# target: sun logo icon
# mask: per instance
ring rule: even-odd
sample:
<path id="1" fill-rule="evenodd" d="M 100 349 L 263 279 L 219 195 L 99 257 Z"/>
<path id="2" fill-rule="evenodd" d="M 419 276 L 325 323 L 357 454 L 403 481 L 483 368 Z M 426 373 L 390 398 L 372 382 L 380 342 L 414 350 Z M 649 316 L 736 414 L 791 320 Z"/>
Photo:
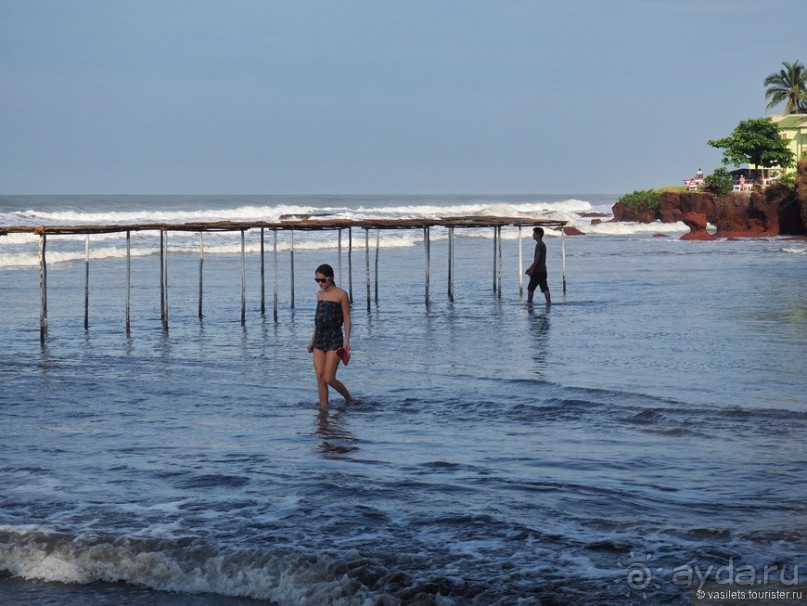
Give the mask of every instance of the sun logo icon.
<path id="1" fill-rule="evenodd" d="M 640 594 L 643 599 L 647 599 L 648 595 L 646 590 L 650 587 L 660 590 L 661 586 L 653 581 L 653 572 L 647 564 L 652 558 L 652 554 L 646 554 L 643 560 L 636 558 L 634 552 L 630 552 L 629 556 L 632 560 L 624 564 L 620 559 L 617 563 L 619 567 L 625 569 L 624 575 L 614 581 L 616 583 L 626 582 L 628 587 L 625 597 L 630 597 L 633 593 Z M 655 572 L 661 573 L 663 568 L 656 568 Z"/>

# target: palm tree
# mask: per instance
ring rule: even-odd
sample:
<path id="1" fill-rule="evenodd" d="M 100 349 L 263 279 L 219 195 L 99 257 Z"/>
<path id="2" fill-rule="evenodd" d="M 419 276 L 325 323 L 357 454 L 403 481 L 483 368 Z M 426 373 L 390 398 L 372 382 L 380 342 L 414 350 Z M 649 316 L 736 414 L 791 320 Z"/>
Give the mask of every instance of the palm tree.
<path id="1" fill-rule="evenodd" d="M 783 61 L 784 68 L 777 73 L 770 74 L 764 81 L 764 85 L 770 87 L 766 90 L 765 99 L 771 99 L 766 109 L 770 109 L 786 100 L 785 113 L 789 114 L 800 113 L 807 113 L 807 69 L 797 60 L 792 64 Z"/>

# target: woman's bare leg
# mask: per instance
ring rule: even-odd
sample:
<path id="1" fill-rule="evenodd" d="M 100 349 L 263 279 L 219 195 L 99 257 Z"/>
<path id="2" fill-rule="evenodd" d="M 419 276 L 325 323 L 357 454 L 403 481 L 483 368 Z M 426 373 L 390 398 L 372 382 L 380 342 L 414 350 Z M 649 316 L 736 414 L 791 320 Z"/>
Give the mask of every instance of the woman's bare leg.
<path id="1" fill-rule="evenodd" d="M 345 398 L 347 403 L 355 401 L 348 390 L 342 382 L 336 379 L 336 373 L 340 360 L 335 350 L 326 352 L 315 348 L 314 353 L 314 364 L 317 380 L 318 391 L 320 406 L 327 407 L 329 402 L 329 397 L 328 386 L 332 387 Z"/>
<path id="2" fill-rule="evenodd" d="M 317 383 L 318 394 L 320 406 L 327 407 L 329 402 L 328 385 L 325 380 L 326 352 L 318 349 L 314 349 L 313 354 L 313 360 Z"/>
<path id="3" fill-rule="evenodd" d="M 336 379 L 336 374 L 340 360 L 335 350 L 326 352 L 324 379 L 326 384 L 332 387 L 345 398 L 346 402 L 353 402 L 353 398 L 343 383 Z"/>

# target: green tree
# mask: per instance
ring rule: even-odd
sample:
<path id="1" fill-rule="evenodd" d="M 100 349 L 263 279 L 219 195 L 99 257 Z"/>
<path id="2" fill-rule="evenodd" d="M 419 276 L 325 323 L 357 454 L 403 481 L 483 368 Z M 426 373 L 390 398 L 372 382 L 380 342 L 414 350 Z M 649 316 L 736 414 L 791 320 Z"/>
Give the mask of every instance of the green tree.
<path id="1" fill-rule="evenodd" d="M 658 208 L 661 196 L 660 193 L 654 190 L 635 190 L 634 192 L 624 195 L 617 200 L 633 210 L 639 212 L 647 210 L 654 210 Z"/>
<path id="2" fill-rule="evenodd" d="M 771 98 L 766 109 L 771 109 L 782 102 L 786 102 L 785 113 L 789 114 L 800 113 L 807 113 L 807 69 L 797 60 L 792 64 L 783 61 L 784 68 L 777 73 L 770 74 L 764 81 L 764 85 L 768 87 L 765 94 L 766 99 Z"/>
<path id="3" fill-rule="evenodd" d="M 704 186 L 707 191 L 719 195 L 725 195 L 731 193 L 733 190 L 733 181 L 730 173 L 724 168 L 720 167 L 714 170 L 713 174 L 707 176 L 704 180 Z"/>
<path id="4" fill-rule="evenodd" d="M 794 154 L 788 147 L 788 142 L 782 139 L 782 132 L 776 124 L 769 118 L 758 118 L 741 121 L 729 137 L 706 141 L 710 146 L 724 150 L 722 161 L 724 165 L 739 166 L 746 162 L 759 167 L 778 167 L 787 168 L 792 166 L 796 160 Z"/>

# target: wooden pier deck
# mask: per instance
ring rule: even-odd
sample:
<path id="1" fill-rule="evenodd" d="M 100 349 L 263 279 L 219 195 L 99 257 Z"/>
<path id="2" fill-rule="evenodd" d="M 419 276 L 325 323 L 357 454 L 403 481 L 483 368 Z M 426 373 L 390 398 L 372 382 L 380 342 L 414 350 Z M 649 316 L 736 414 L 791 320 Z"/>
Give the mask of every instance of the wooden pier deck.
<path id="1" fill-rule="evenodd" d="M 83 225 L 0 226 L 0 237 L 11 234 L 31 234 L 39 237 L 40 283 L 40 338 L 43 343 L 47 334 L 47 236 L 52 235 L 85 235 L 85 330 L 89 325 L 89 265 L 90 236 L 97 234 L 126 233 L 126 268 L 125 321 L 126 333 L 130 334 L 131 257 L 130 232 L 159 231 L 160 241 L 161 318 L 164 329 L 168 330 L 168 250 L 167 241 L 169 232 L 191 232 L 200 234 L 198 316 L 203 318 L 203 295 L 204 233 L 241 232 L 241 323 L 246 323 L 245 233 L 249 231 L 260 230 L 260 249 L 261 313 L 265 314 L 265 231 L 273 232 L 274 320 L 278 317 L 277 268 L 277 233 L 285 231 L 291 232 L 291 307 L 294 307 L 294 232 L 338 230 L 340 275 L 342 255 L 342 232 L 348 230 L 349 295 L 353 302 L 352 264 L 353 242 L 353 229 L 365 230 L 365 265 L 368 312 L 371 304 L 370 249 L 370 231 L 376 231 L 375 258 L 375 300 L 378 301 L 379 234 L 383 230 L 423 230 L 425 258 L 425 303 L 430 300 L 430 230 L 436 227 L 448 229 L 448 296 L 452 301 L 454 296 L 454 233 L 456 229 L 493 229 L 493 289 L 501 298 L 503 269 L 501 229 L 506 226 L 517 226 L 519 230 L 519 294 L 523 293 L 522 227 L 541 227 L 560 230 L 561 238 L 563 292 L 566 293 L 566 271 L 564 229 L 568 221 L 515 217 L 489 216 L 458 216 L 433 218 L 368 220 L 325 219 L 312 215 L 283 218 L 279 222 L 249 221 Z"/>

